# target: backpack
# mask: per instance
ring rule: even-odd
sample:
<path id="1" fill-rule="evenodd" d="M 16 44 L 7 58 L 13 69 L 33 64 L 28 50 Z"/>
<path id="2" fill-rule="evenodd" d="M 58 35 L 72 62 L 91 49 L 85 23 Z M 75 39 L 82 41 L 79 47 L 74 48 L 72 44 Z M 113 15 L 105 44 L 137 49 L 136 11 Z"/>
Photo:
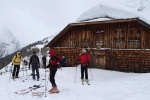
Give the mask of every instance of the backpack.
<path id="1" fill-rule="evenodd" d="M 55 56 L 56 58 L 56 60 L 58 68 L 62 67 L 60 66 L 61 60 L 61 58 L 57 56 Z"/>
<path id="2" fill-rule="evenodd" d="M 32 59 L 31 63 L 34 64 L 38 64 L 39 62 L 38 61 L 38 57 L 36 56 L 32 56 L 32 57 L 31 61 Z"/>
<path id="3" fill-rule="evenodd" d="M 50 62 L 47 67 L 48 68 L 49 68 L 51 69 L 49 70 L 54 69 L 60 68 L 60 63 L 61 61 L 59 57 L 54 55 L 54 56 L 51 57 L 49 61 Z M 54 67 L 50 67 L 53 65 L 50 64 L 52 60 L 53 62 L 55 60 L 56 61 L 55 65 L 52 66 Z"/>

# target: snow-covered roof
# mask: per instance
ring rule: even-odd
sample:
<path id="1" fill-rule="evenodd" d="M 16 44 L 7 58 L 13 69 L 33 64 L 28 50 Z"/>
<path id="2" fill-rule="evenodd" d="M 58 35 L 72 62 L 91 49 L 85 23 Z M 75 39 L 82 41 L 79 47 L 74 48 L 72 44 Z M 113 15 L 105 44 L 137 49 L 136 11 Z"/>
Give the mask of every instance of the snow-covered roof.
<path id="1" fill-rule="evenodd" d="M 111 19 L 122 19 L 133 18 L 137 17 L 146 22 L 149 24 L 150 24 L 150 22 L 149 15 L 148 15 L 150 12 L 150 0 L 127 0 L 129 1 L 123 0 L 113 0 L 113 3 L 112 0 L 106 0 L 101 2 L 99 2 L 101 3 L 96 6 L 85 12 L 80 16 L 79 17 L 77 20 L 77 22 L 90 21 L 99 21 Z"/>

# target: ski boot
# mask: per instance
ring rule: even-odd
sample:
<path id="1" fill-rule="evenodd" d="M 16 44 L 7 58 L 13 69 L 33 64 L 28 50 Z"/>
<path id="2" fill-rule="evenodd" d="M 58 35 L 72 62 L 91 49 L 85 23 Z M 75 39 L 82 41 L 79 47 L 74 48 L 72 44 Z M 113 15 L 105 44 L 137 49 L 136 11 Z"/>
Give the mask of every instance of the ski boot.
<path id="1" fill-rule="evenodd" d="M 84 82 L 84 79 L 81 79 L 81 82 Z"/>
<path id="2" fill-rule="evenodd" d="M 48 92 L 51 93 L 54 88 L 53 86 Z"/>
<path id="3" fill-rule="evenodd" d="M 84 80 L 88 83 L 90 81 L 87 79 Z"/>
<path id="4" fill-rule="evenodd" d="M 13 79 L 15 79 L 14 75 L 12 78 Z"/>
<path id="5" fill-rule="evenodd" d="M 88 85 L 90 85 L 89 82 L 89 80 L 87 79 L 85 80 Z"/>
<path id="6" fill-rule="evenodd" d="M 53 87 L 49 92 L 52 94 L 53 93 L 59 93 L 58 88 L 57 87 Z"/>

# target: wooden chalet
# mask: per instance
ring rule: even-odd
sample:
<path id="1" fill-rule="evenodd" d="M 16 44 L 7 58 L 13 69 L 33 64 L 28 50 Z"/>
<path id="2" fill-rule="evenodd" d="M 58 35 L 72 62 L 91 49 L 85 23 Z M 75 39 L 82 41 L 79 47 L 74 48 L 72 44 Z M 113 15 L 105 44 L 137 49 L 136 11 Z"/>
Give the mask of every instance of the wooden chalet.
<path id="1" fill-rule="evenodd" d="M 67 58 L 68 62 L 68 66 L 75 66 L 79 63 L 77 61 L 79 54 L 83 48 L 86 48 L 88 52 L 91 56 L 91 67 L 96 68 L 111 70 L 127 72 L 150 72 L 150 25 L 143 21 L 137 18 L 133 18 L 131 19 L 127 19 L 109 20 L 105 21 L 87 22 L 73 23 L 69 24 L 51 41 L 46 45 L 49 47 L 53 47 L 53 48 L 57 54 L 57 55 L 64 56 Z"/>

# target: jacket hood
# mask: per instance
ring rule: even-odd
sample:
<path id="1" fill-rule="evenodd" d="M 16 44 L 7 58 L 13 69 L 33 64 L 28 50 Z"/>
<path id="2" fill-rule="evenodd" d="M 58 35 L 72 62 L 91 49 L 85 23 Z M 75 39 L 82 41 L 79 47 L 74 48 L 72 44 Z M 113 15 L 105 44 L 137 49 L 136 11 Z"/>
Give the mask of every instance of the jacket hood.
<path id="1" fill-rule="evenodd" d="M 53 51 L 52 48 L 49 52 L 50 56 L 51 57 L 55 55 L 54 49 Z"/>
<path id="2" fill-rule="evenodd" d="M 19 51 L 18 53 L 17 51 L 17 57 L 20 57 L 21 56 Z"/>

